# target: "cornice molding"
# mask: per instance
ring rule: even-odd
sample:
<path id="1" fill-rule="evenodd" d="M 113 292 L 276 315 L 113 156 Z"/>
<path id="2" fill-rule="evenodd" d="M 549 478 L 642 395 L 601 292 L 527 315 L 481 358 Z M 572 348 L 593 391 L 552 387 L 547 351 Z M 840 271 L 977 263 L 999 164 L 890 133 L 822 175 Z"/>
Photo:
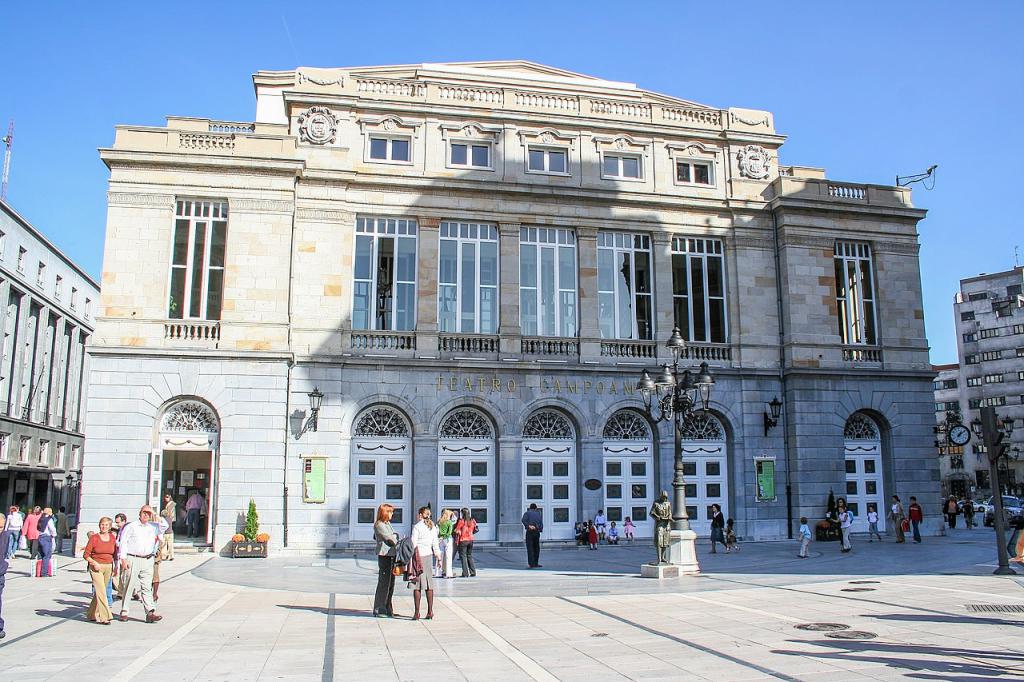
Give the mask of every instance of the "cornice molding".
<path id="1" fill-rule="evenodd" d="M 292 214 L 294 207 L 293 201 L 283 201 L 245 198 L 235 199 L 229 198 L 229 209 L 233 212 L 279 213 Z"/>
<path id="2" fill-rule="evenodd" d="M 743 236 L 726 239 L 726 247 L 759 249 L 764 250 L 774 250 L 774 241 L 769 238 Z"/>
<path id="3" fill-rule="evenodd" d="M 833 249 L 836 241 L 835 237 L 824 237 L 805 235 L 790 235 L 782 237 L 781 244 L 783 247 L 790 246 L 798 246 L 812 248 L 822 248 Z"/>
<path id="4" fill-rule="evenodd" d="M 914 243 L 885 241 L 883 242 L 871 242 L 873 250 L 877 253 L 888 253 L 904 255 L 918 255 L 920 250 L 920 244 Z"/>
<path id="5" fill-rule="evenodd" d="M 165 194 L 147 193 L 117 192 L 111 191 L 108 194 L 108 204 L 112 206 L 125 206 L 154 207 L 165 208 L 169 210 L 174 210 L 174 195 Z"/>
<path id="6" fill-rule="evenodd" d="M 355 212 L 351 211 L 331 209 L 325 209 L 305 207 L 297 207 L 295 210 L 295 219 L 299 221 L 322 222 L 354 223 Z"/>

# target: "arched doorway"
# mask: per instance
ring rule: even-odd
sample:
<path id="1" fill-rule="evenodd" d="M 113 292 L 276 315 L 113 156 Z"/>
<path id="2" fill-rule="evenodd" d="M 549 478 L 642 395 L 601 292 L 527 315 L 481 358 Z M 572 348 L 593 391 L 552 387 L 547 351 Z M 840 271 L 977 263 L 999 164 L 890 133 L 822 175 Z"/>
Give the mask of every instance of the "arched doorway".
<path id="1" fill-rule="evenodd" d="M 576 496 L 576 432 L 568 418 L 557 410 L 543 409 L 531 415 L 524 424 L 522 447 L 523 484 L 523 496 L 524 506 L 535 502 L 542 511 L 544 527 L 541 538 L 545 540 L 572 539 L 577 507 Z"/>
<path id="2" fill-rule="evenodd" d="M 711 505 L 719 504 L 725 519 L 730 516 L 728 481 L 726 435 L 724 427 L 717 417 L 707 412 L 697 412 L 690 415 L 682 424 L 682 442 L 683 472 L 686 483 L 685 491 L 690 528 L 700 535 L 710 535 Z"/>
<path id="3" fill-rule="evenodd" d="M 367 409 L 357 417 L 353 431 L 351 462 L 350 540 L 372 540 L 377 507 L 385 502 L 395 507 L 391 525 L 403 536 L 409 532 L 412 514 L 411 503 L 411 461 L 412 443 L 409 423 L 397 409 L 382 404 Z"/>
<path id="4" fill-rule="evenodd" d="M 148 502 L 156 511 L 164 508 L 163 496 L 169 493 L 176 503 L 175 540 L 191 539 L 204 544 L 212 544 L 217 508 L 217 462 L 220 426 L 218 417 L 211 407 L 197 400 L 186 399 L 170 404 L 160 419 L 157 447 L 152 450 L 150 458 L 150 477 L 147 493 Z M 196 491 L 203 497 L 198 520 L 198 534 L 192 537 L 187 524 L 187 503 Z"/>
<path id="5" fill-rule="evenodd" d="M 880 430 L 876 422 L 866 414 L 858 412 L 850 416 L 845 425 L 844 432 L 844 447 L 846 482 L 845 496 L 848 508 L 854 513 L 852 532 L 866 532 L 868 528 L 867 515 L 870 505 L 879 513 L 878 528 L 884 532 L 886 515 L 882 487 L 883 477 Z"/>
<path id="6" fill-rule="evenodd" d="M 459 509 L 468 507 L 479 528 L 477 539 L 486 541 L 494 540 L 496 536 L 495 501 L 495 443 L 494 430 L 489 419 L 477 409 L 465 407 L 454 410 L 443 419 L 439 428 L 438 455 L 438 515 L 443 508 Z"/>
<path id="7" fill-rule="evenodd" d="M 616 411 L 608 420 L 603 430 L 604 509 L 609 522 L 615 521 L 620 528 L 627 516 L 632 519 L 637 537 L 652 537 L 653 529 L 648 513 L 655 497 L 653 462 L 653 440 L 650 425 L 638 412 L 628 409 Z"/>

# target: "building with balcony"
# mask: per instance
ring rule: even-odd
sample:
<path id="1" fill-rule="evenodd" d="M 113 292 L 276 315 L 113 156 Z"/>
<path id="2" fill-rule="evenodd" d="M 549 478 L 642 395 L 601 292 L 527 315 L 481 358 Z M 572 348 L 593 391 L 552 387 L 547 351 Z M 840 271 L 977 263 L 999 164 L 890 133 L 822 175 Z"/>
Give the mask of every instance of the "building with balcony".
<path id="1" fill-rule="evenodd" d="M 1024 419 L 1024 267 L 1016 267 L 1007 271 L 982 275 L 961 280 L 959 292 L 955 295 L 954 306 L 958 353 L 960 362 L 960 401 L 964 424 L 979 418 L 979 407 L 994 406 L 1000 418 L 1011 416 L 1019 427 L 1013 433 L 1006 457 L 999 465 L 1004 490 L 1024 492 Z M 974 461 L 977 488 L 990 495 L 992 488 L 988 473 L 989 469 L 984 445 L 979 438 L 973 438 L 964 459 Z"/>
<path id="2" fill-rule="evenodd" d="M 869 504 L 883 511 L 890 494 L 937 500 L 939 484 L 930 413 L 932 373 L 924 330 L 916 225 L 926 212 L 912 206 L 908 188 L 831 181 L 821 169 L 779 164 L 782 137 L 768 111 L 715 108 L 602 79 L 524 61 L 258 72 L 254 123 L 169 117 L 166 127 L 121 126 L 101 156 L 111 172 L 102 300 L 93 344 L 88 425 L 90 455 L 82 500 L 86 521 L 171 494 L 181 502 L 196 488 L 210 501 L 202 540 L 222 551 L 253 498 L 275 548 L 322 548 L 369 540 L 376 506 L 394 504 L 396 526 L 407 530 L 419 506 L 466 508 L 479 520 L 481 541 L 521 541 L 520 514 L 533 501 L 544 510 L 546 540 L 571 538 L 574 523 L 604 510 L 610 521 L 634 520 L 640 536 L 649 535 L 648 508 L 673 475 L 673 434 L 667 424 L 648 421 L 636 386 L 640 373 L 672 359 L 663 344 L 676 325 L 686 340 L 683 364 L 709 363 L 716 380 L 709 412 L 690 418 L 681 434 L 689 518 L 697 532 L 707 534 L 710 505 L 719 503 L 745 538 L 785 538 L 801 515 L 821 519 L 830 490 L 849 499 L 863 526 Z M 777 397 L 784 403 L 778 425 L 766 423 L 766 403 Z M 326 396 L 314 421 L 309 396 L 317 387 Z"/>
<path id="3" fill-rule="evenodd" d="M 9 505 L 67 507 L 70 514 L 76 512 L 83 457 L 84 379 L 88 372 L 85 346 L 93 331 L 94 306 L 99 299 L 99 285 L 8 204 L 0 200 L 0 300 L 4 301 L 2 361 L 0 365 L 0 502 L 5 512 Z"/>

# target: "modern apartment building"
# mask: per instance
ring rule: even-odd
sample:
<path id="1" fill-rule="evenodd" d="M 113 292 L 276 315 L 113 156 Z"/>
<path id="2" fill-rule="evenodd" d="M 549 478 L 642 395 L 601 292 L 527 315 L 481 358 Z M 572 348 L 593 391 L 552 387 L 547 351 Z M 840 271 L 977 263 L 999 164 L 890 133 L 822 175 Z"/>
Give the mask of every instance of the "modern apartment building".
<path id="1" fill-rule="evenodd" d="M 4 301 L 2 360 L 0 364 L 0 502 L 4 509 L 13 504 L 23 506 L 48 505 L 56 508 L 63 505 L 72 513 L 76 510 L 83 462 L 83 433 L 85 409 L 84 381 L 88 371 L 85 346 L 93 331 L 93 317 L 99 297 L 98 284 L 7 203 L 0 201 L 0 301 Z"/>
<path id="2" fill-rule="evenodd" d="M 708 507 L 719 503 L 745 538 L 785 538 L 798 517 L 822 518 L 830 491 L 848 498 L 862 522 L 870 505 L 882 510 L 890 494 L 938 501 L 939 475 L 933 446 L 932 377 L 923 320 L 916 225 L 926 212 L 912 205 L 909 188 L 832 181 L 823 170 L 780 163 L 783 137 L 769 111 L 712 107 L 616 82 L 527 62 L 509 61 L 258 72 L 254 77 L 256 113 L 252 123 L 170 117 L 165 127 L 122 125 L 101 155 L 111 172 L 102 297 L 91 362 L 83 531 L 104 514 L 200 489 L 210 501 L 205 541 L 222 551 L 252 498 L 275 548 L 325 548 L 369 540 L 376 506 L 394 504 L 396 525 L 407 530 L 419 506 L 466 508 L 480 521 L 480 541 L 521 541 L 520 515 L 530 502 L 543 508 L 546 539 L 569 538 L 574 524 L 604 510 L 611 521 L 631 517 L 642 536 L 651 534 L 646 510 L 672 477 L 674 440 L 670 426 L 646 418 L 636 385 L 640 374 L 672 359 L 663 343 L 677 325 L 687 345 L 682 364 L 708 363 L 716 380 L 709 410 L 686 422 L 682 449 L 689 517 L 698 533 L 708 533 Z M 783 403 L 777 426 L 765 419 L 766 405 L 776 397 Z"/>
<path id="3" fill-rule="evenodd" d="M 1021 491 L 1024 486 L 1024 292 L 1024 267 L 1016 267 L 1010 270 L 963 279 L 954 301 L 958 352 L 960 363 L 960 403 L 964 424 L 978 418 L 980 406 L 994 406 L 1000 418 L 1008 416 L 1014 419 L 1017 425 L 1009 445 L 1008 455 L 1001 463 L 1004 490 Z M 986 492 L 991 491 L 984 445 L 976 437 L 968 447 L 964 462 L 976 467 L 976 486 Z"/>

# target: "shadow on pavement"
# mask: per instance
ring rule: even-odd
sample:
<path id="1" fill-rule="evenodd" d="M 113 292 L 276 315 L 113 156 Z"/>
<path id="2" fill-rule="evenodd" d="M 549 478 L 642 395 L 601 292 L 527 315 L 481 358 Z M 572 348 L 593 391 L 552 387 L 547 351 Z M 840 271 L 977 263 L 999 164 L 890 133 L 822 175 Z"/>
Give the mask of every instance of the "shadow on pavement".
<path id="1" fill-rule="evenodd" d="M 1017 627 L 1024 627 L 1024 622 L 980 616 L 973 616 L 969 615 L 961 616 L 924 615 L 920 614 L 862 614 L 862 617 L 883 620 L 909 622 L 929 622 L 951 624 L 1002 625 Z"/>

